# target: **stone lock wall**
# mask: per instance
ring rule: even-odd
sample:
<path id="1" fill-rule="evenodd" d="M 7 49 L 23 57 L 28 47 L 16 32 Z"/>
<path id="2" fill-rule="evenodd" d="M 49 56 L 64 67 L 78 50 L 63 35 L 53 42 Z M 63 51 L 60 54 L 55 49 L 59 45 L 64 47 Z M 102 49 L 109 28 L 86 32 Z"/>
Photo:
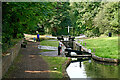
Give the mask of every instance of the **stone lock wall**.
<path id="1" fill-rule="evenodd" d="M 75 40 L 73 43 L 73 50 L 80 50 L 80 46 L 81 48 L 82 51 L 82 45 L 81 44 L 76 42 Z"/>
<path id="2" fill-rule="evenodd" d="M 10 66 L 15 58 L 18 54 L 20 50 L 21 46 L 21 43 L 24 41 L 22 40 L 20 41 L 11 48 L 6 51 L 11 54 L 3 57 L 2 58 L 2 76 L 7 72 Z"/>

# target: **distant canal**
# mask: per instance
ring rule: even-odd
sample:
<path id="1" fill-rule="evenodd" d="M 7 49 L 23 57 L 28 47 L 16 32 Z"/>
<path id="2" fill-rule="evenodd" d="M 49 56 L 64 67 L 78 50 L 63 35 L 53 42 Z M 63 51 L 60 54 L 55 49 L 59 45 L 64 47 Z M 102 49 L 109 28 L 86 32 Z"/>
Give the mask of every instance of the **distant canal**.
<path id="1" fill-rule="evenodd" d="M 120 78 L 120 74 L 119 76 L 120 70 L 119 71 L 120 65 L 114 64 L 113 63 L 111 64 L 101 62 L 97 62 L 92 59 L 80 59 L 78 60 L 72 60 L 70 64 L 67 68 L 66 70 L 68 74 L 71 79 L 72 80 L 73 79 L 74 80 L 76 78 L 91 78 L 90 80 L 92 80 L 92 78 L 115 78 Z"/>

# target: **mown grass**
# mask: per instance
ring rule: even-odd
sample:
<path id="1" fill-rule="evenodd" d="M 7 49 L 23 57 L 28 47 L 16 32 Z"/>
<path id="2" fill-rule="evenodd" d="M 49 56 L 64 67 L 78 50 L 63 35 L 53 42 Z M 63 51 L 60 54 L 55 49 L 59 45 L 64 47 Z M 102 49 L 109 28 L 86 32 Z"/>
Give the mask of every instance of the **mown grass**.
<path id="1" fill-rule="evenodd" d="M 41 45 L 45 46 L 49 46 L 58 47 L 59 42 L 57 41 L 53 41 L 43 40 L 45 41 L 41 41 L 40 44 Z"/>
<path id="2" fill-rule="evenodd" d="M 44 56 L 40 56 L 48 63 L 49 66 L 49 70 L 54 71 L 58 71 L 55 73 L 50 73 L 50 78 L 63 78 L 63 69 L 64 69 L 66 68 L 62 66 L 65 62 L 67 59 L 66 57 L 56 57 Z M 54 68 L 57 68 L 57 70 L 54 70 Z M 57 73 L 58 72 L 60 73 Z"/>
<path id="3" fill-rule="evenodd" d="M 111 58 L 118 59 L 118 37 L 107 37 L 105 38 L 97 38 L 85 39 L 83 45 L 84 46 L 88 49 L 91 49 L 92 52 L 96 54 L 95 55 L 100 57 L 107 58 Z M 85 45 L 86 42 L 86 47 Z"/>
<path id="4" fill-rule="evenodd" d="M 41 49 L 40 52 L 45 52 L 54 51 L 56 50 L 53 50 Z"/>

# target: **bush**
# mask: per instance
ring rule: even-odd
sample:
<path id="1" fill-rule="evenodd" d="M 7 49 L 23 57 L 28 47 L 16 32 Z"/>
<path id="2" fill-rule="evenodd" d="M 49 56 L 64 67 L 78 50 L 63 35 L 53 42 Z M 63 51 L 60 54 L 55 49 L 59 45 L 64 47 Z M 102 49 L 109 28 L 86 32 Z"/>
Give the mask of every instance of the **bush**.
<path id="1" fill-rule="evenodd" d="M 17 33 L 17 38 L 21 38 L 25 36 L 20 33 L 18 35 Z"/>
<path id="2" fill-rule="evenodd" d="M 86 31 L 85 34 L 87 37 L 93 37 L 94 35 L 95 34 L 91 31 Z"/>
<path id="3" fill-rule="evenodd" d="M 100 32 L 98 26 L 96 29 L 95 27 L 92 31 L 95 37 L 99 37 L 100 36 Z"/>
<path id="4" fill-rule="evenodd" d="M 7 50 L 8 49 L 14 46 L 17 42 L 21 40 L 22 39 L 12 39 L 6 43 L 2 43 L 2 53 L 6 52 Z"/>
<path id="5" fill-rule="evenodd" d="M 99 37 L 101 35 L 99 29 L 100 28 L 94 28 L 91 30 L 89 30 L 85 32 L 85 35 L 88 37 Z"/>

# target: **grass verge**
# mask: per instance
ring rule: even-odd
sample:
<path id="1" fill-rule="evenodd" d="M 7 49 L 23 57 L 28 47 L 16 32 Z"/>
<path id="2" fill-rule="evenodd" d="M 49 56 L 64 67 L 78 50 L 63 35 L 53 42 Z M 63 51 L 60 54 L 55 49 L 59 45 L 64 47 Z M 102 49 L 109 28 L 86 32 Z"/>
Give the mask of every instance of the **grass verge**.
<path id="1" fill-rule="evenodd" d="M 57 41 L 51 41 L 43 40 L 45 41 L 41 41 L 40 44 L 41 45 L 45 46 L 49 46 L 58 47 L 59 42 Z"/>
<path id="2" fill-rule="evenodd" d="M 65 62 L 66 61 L 69 59 L 65 57 L 53 57 L 47 56 L 43 56 L 39 55 L 48 63 L 49 67 L 49 70 L 54 71 L 54 70 L 54 68 L 57 68 L 57 70 L 55 70 L 56 71 L 59 73 L 50 73 L 50 78 L 63 78 L 63 69 L 65 69 L 65 67 L 63 67 L 63 65 Z"/>
<path id="3" fill-rule="evenodd" d="M 95 55 L 100 57 L 107 58 L 111 58 L 118 59 L 118 37 L 107 37 L 105 38 L 97 38 L 85 39 L 83 45 L 84 46 L 88 49 L 91 49 L 92 52 L 96 54 Z M 86 47 L 85 45 L 86 42 Z"/>
<path id="4" fill-rule="evenodd" d="M 40 52 L 45 52 L 54 51 L 56 50 L 53 50 L 41 49 Z"/>

